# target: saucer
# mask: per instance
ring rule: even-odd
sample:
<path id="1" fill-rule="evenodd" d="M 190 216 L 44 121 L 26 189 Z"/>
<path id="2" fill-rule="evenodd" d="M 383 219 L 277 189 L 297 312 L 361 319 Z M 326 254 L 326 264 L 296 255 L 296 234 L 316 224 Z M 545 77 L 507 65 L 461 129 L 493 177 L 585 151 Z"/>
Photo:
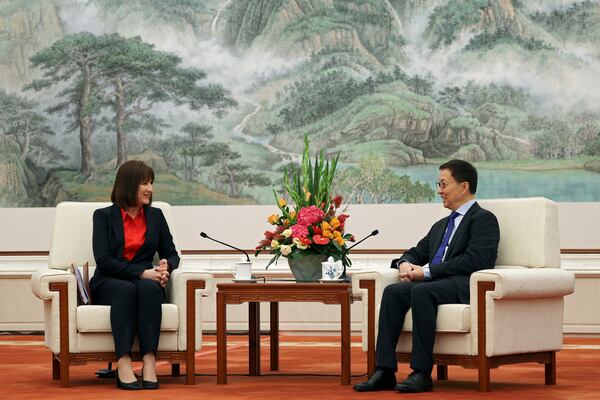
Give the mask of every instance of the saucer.
<path id="1" fill-rule="evenodd" d="M 343 279 L 319 279 L 318 281 L 322 283 L 336 283 L 345 282 L 345 280 Z"/>
<path id="2" fill-rule="evenodd" d="M 233 279 L 232 281 L 236 283 L 255 283 L 259 280 L 255 278 L 250 278 L 252 279 Z"/>

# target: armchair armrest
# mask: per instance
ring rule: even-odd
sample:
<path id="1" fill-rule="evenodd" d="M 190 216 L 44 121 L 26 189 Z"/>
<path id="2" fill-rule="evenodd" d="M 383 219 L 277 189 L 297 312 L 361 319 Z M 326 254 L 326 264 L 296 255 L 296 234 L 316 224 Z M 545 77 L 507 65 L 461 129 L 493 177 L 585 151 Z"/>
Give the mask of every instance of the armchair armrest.
<path id="1" fill-rule="evenodd" d="M 491 282 L 495 283 L 495 289 L 487 294 L 495 299 L 512 299 L 545 298 L 563 297 L 574 292 L 575 282 L 575 277 L 572 272 L 554 268 L 538 268 L 534 269 L 526 268 L 511 268 L 509 269 L 494 269 L 482 270 L 472 274 L 470 280 L 471 299 L 474 299 L 473 294 L 477 293 L 477 286 L 478 282 Z"/>
<path id="2" fill-rule="evenodd" d="M 472 350 L 477 349 L 478 357 L 487 356 L 487 357 L 558 350 L 562 347 L 563 315 L 563 297 L 574 292 L 574 273 L 554 268 L 503 268 L 478 271 L 470 276 L 470 290 L 471 332 L 477 332 L 477 335 L 472 335 Z M 514 325 L 516 321 L 520 322 L 517 330 Z"/>
<path id="3" fill-rule="evenodd" d="M 58 297 L 58 292 L 50 290 L 50 283 L 67 283 L 69 288 L 69 294 L 73 293 L 73 297 L 69 296 L 69 303 L 76 304 L 76 281 L 74 275 L 67 271 L 55 269 L 47 269 L 43 270 L 39 270 L 32 274 L 31 281 L 31 288 L 34 295 L 42 300 L 52 300 Z"/>
<path id="4" fill-rule="evenodd" d="M 352 276 L 352 290 L 354 296 L 360 296 L 363 306 L 363 310 L 362 314 L 363 322 L 361 331 L 363 351 L 367 352 L 368 356 L 368 370 L 370 374 L 375 370 L 375 342 L 377 322 L 379 315 L 379 308 L 384 289 L 389 285 L 400 281 L 399 275 L 396 269 L 387 268 L 385 269 L 353 273 Z"/>
<path id="5" fill-rule="evenodd" d="M 390 284 L 400 282 L 398 270 L 390 268 L 368 271 L 359 272 L 351 274 L 352 280 L 352 290 L 354 295 L 360 296 L 367 295 L 366 290 L 360 289 L 360 282 L 370 280 L 375 281 L 376 299 L 380 300 L 384 288 Z M 376 297 L 378 293 L 379 297 Z"/>
<path id="6" fill-rule="evenodd" d="M 31 287 L 34 295 L 44 301 L 44 322 L 45 342 L 52 352 L 65 354 L 69 352 L 76 352 L 77 346 L 76 324 L 77 294 L 77 283 L 74 275 L 67 271 L 55 269 L 49 269 L 45 270 L 39 270 L 34 273 L 31 278 Z"/>
<path id="7" fill-rule="evenodd" d="M 171 276 L 169 290 L 172 303 L 176 304 L 178 308 L 179 320 L 178 347 L 181 351 L 186 350 L 188 342 L 193 346 L 195 350 L 199 350 L 201 346 L 201 322 L 202 320 L 200 310 L 196 310 L 197 300 L 201 297 L 205 297 L 214 294 L 215 288 L 214 279 L 212 274 L 206 271 L 191 269 L 176 269 Z"/>

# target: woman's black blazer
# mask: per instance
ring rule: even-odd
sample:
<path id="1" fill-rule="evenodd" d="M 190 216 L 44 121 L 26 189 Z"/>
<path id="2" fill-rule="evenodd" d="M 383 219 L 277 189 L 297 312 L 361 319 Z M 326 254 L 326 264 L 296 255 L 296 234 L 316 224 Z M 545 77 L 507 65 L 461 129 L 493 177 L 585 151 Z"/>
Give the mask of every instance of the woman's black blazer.
<path id="1" fill-rule="evenodd" d="M 144 270 L 152 268 L 154 255 L 158 252 L 159 257 L 168 261 L 170 271 L 178 267 L 180 260 L 176 249 L 166 220 L 161 210 L 150 206 L 144 206 L 144 211 L 146 218 L 146 240 L 130 262 L 122 257 L 124 246 L 124 228 L 120 208 L 114 204 L 108 207 L 96 210 L 93 215 L 93 234 L 92 243 L 96 267 L 94 275 L 90 282 L 91 289 L 96 288 L 109 278 L 114 278 L 126 280 L 134 280 L 139 279 Z"/>

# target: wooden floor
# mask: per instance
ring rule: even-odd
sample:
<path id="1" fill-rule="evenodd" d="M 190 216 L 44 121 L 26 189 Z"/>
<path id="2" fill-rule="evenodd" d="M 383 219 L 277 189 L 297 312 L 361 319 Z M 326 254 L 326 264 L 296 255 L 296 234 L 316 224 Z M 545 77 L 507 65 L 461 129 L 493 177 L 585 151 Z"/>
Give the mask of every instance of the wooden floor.
<path id="1" fill-rule="evenodd" d="M 409 398 L 450 400 L 479 398 L 492 399 L 600 399 L 600 380 L 597 375 L 600 365 L 600 339 L 583 338 L 565 339 L 565 349 L 558 353 L 557 386 L 544 386 L 544 366 L 533 364 L 504 366 L 492 371 L 492 393 L 477 394 L 477 371 L 449 366 L 449 380 L 438 383 L 434 381 L 434 393 L 408 395 L 395 392 L 357 393 L 348 386 L 340 386 L 340 358 L 339 337 L 281 336 L 280 371 L 275 373 L 268 372 L 268 337 L 263 337 L 262 370 L 264 376 L 248 377 L 248 350 L 246 337 L 232 335 L 228 340 L 228 360 L 229 384 L 216 385 L 216 349 L 215 336 L 205 335 L 202 350 L 197 353 L 197 385 L 184 386 L 184 377 L 174 378 L 166 375 L 171 371 L 168 364 L 159 365 L 161 388 L 156 391 L 128 392 L 116 389 L 113 380 L 96 378 L 94 372 L 107 366 L 103 362 L 71 367 L 71 388 L 62 389 L 51 378 L 50 352 L 44 347 L 42 336 L 18 336 L 0 335 L 0 400 L 13 399 L 170 399 L 328 399 L 390 399 Z M 365 380 L 366 358 L 361 350 L 358 338 L 353 338 L 352 365 L 353 383 Z M 401 364 L 397 376 L 401 381 L 410 371 L 408 366 Z"/>

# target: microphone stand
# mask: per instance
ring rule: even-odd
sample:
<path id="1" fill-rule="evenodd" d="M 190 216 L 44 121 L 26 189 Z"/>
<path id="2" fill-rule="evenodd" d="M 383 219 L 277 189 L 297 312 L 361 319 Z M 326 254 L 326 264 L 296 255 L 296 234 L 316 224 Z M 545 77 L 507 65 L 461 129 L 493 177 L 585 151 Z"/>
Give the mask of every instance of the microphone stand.
<path id="1" fill-rule="evenodd" d="M 349 252 L 350 250 L 367 239 L 378 234 L 379 232 L 377 229 L 373 230 L 370 234 L 354 244 L 345 250 L 344 255 L 345 257 Z M 350 280 L 346 273 L 346 264 L 347 263 L 343 262 L 343 268 L 344 266 L 343 272 L 340 278 L 341 280 L 342 278 L 344 282 L 350 282 Z"/>
<path id="2" fill-rule="evenodd" d="M 243 250 L 223 242 L 215 239 L 209 236 L 204 232 L 201 232 L 200 235 L 201 237 L 209 239 L 218 243 L 236 250 L 242 252 L 246 257 L 246 261 L 249 262 L 250 262 L 250 260 L 249 256 L 246 251 Z"/>

